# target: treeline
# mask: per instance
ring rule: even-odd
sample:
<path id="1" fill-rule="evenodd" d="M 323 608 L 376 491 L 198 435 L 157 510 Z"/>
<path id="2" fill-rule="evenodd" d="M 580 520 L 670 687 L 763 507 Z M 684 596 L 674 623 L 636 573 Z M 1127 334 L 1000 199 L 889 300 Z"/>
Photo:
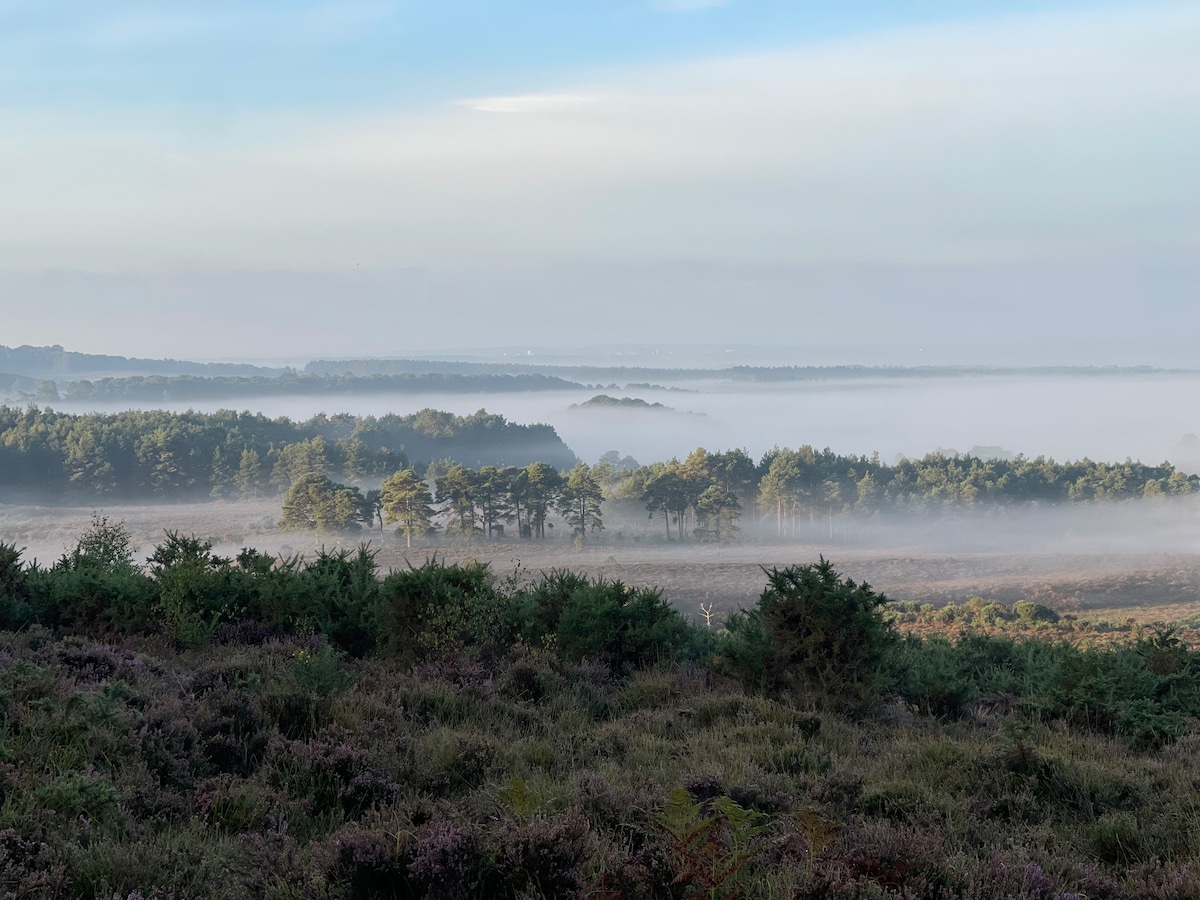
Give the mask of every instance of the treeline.
<path id="1" fill-rule="evenodd" d="M 674 408 L 668 407 L 660 402 L 652 403 L 640 398 L 623 397 L 619 398 L 604 394 L 599 394 L 581 403 L 571 404 L 570 409 L 591 408 L 602 408 L 648 410 L 676 412 Z"/>
<path id="2" fill-rule="evenodd" d="M 246 397 L 346 395 L 386 393 L 460 393 L 527 392 L 578 389 L 584 386 L 556 377 L 535 373 L 515 375 L 501 374 L 468 375 L 433 373 L 358 376 L 349 374 L 333 375 L 310 375 L 289 370 L 278 376 L 236 376 L 204 377 L 191 375 L 111 377 L 94 381 L 83 379 L 68 383 L 57 395 L 62 401 L 75 404 L 93 402 L 159 402 Z M 50 391 L 41 383 L 40 398 L 44 403 Z"/>
<path id="3" fill-rule="evenodd" d="M 936 454 L 887 466 L 876 457 L 848 457 L 806 446 L 796 450 L 775 448 L 756 462 L 742 450 L 711 453 L 700 447 L 685 459 L 642 465 L 611 450 L 592 466 L 579 462 L 566 474 L 541 461 L 526 467 L 468 466 L 435 462 L 420 479 L 412 472 L 394 474 L 405 486 L 364 494 L 325 477 L 298 482 L 285 500 L 281 527 L 355 531 L 364 524 L 397 522 L 410 541 L 442 530 L 454 537 L 488 539 L 513 533 L 523 538 L 545 538 L 548 512 L 558 512 L 581 545 L 591 533 L 603 531 L 608 508 L 645 510 L 652 518 L 661 517 L 667 540 L 719 542 L 737 539 L 744 521 L 768 523 L 779 536 L 796 536 L 815 526 L 823 531 L 843 516 L 861 519 L 887 513 L 930 515 L 1087 502 L 1114 502 L 1190 494 L 1200 488 L 1200 479 L 1174 470 L 1169 464 L 1150 466 L 1132 462 L 1117 465 L 1084 461 L 1062 464 L 1044 458 L 1003 461 Z"/>
<path id="4" fill-rule="evenodd" d="M 429 484 L 464 533 L 494 533 L 497 523 L 515 523 L 521 535 L 530 529 L 519 501 L 499 490 L 497 478 L 484 469 L 512 472 L 540 463 L 561 478 L 578 462 L 551 425 L 520 425 L 483 410 L 465 417 L 430 409 L 402 416 L 363 417 L 321 414 L 303 422 L 225 409 L 214 413 L 133 411 L 110 414 L 68 414 L 46 409 L 0 406 L 0 490 L 4 499 L 40 502 L 248 497 L 283 494 L 302 476 L 317 474 L 350 485 L 376 484 L 397 471 L 411 468 Z M 795 449 L 775 447 L 756 461 L 741 449 L 712 453 L 700 447 L 685 459 L 641 465 L 612 451 L 579 474 L 595 484 L 604 502 L 640 507 L 661 518 L 667 537 L 722 541 L 735 535 L 742 520 L 771 520 L 779 534 L 795 535 L 805 524 L 840 516 L 898 512 L 914 514 L 1128 500 L 1194 493 L 1200 480 L 1164 464 L 1094 462 L 1089 459 L 1063 463 L 1044 457 L 1002 460 L 938 453 L 885 465 L 877 456 L 851 456 L 805 446 Z M 437 486 L 454 465 L 472 476 L 452 491 Z M 600 522 L 599 506 L 590 502 L 579 518 Z"/>
<path id="5" fill-rule="evenodd" d="M 465 417 L 430 409 L 403 416 L 362 417 L 322 414 L 301 422 L 226 409 L 213 413 L 146 411 L 76 415 L 29 407 L 23 410 L 0 405 L 0 490 L 4 499 L 42 502 L 252 497 L 285 492 L 297 479 L 312 473 L 328 474 L 353 484 L 376 481 L 400 469 L 448 459 L 471 467 L 525 465 L 541 460 L 564 470 L 574 464 L 575 457 L 550 425 L 520 425 L 482 410 Z"/>
<path id="6" fill-rule="evenodd" d="M 608 500 L 641 505 L 653 515 L 662 515 L 667 537 L 721 540 L 734 536 L 741 518 L 772 521 L 779 535 L 795 535 L 805 525 L 846 515 L 871 516 L 880 513 L 930 514 L 1011 507 L 1039 507 L 1091 501 L 1108 502 L 1191 494 L 1200 488 L 1200 478 L 1177 471 L 1168 463 L 1152 466 L 1132 461 L 1116 464 L 1084 460 L 1062 463 L 1046 457 L 1001 460 L 937 453 L 888 465 L 873 456 L 846 456 L 804 445 L 798 449 L 774 448 L 756 462 L 742 450 L 711 453 L 700 447 L 685 459 L 641 465 L 610 452 L 591 471 Z"/>
<path id="7" fill-rule="evenodd" d="M 951 366 L 870 366 L 864 365 L 802 366 L 735 366 L 719 368 L 687 368 L 545 364 L 533 362 L 475 362 L 409 359 L 350 359 L 346 360 L 313 360 L 304 367 L 305 373 L 315 375 L 352 374 L 358 376 L 434 373 L 481 374 L 519 374 L 538 373 L 588 382 L 628 382 L 632 379 L 646 379 L 654 382 L 722 378 L 740 381 L 772 382 L 878 378 L 921 378 L 987 376 L 1086 376 L 1143 375 L 1169 371 L 1147 366 L 1049 366 L 1027 367 Z M 638 386 L 627 383 L 627 390 Z"/>
<path id="8" fill-rule="evenodd" d="M 762 382 L 779 382 L 838 379 L 885 378 L 927 378 L 1005 376 L 1122 376 L 1161 373 L 1165 370 L 1147 366 L 1032 366 L 1028 367 L 976 366 L 880 366 L 843 365 L 839 366 L 734 366 L 722 371 L 734 380 Z"/>

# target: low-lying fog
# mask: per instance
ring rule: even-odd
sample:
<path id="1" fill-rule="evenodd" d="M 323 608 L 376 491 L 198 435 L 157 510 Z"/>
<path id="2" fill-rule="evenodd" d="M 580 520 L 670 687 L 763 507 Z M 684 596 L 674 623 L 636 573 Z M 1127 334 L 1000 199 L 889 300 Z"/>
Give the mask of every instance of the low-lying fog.
<path id="1" fill-rule="evenodd" d="M 956 377 L 850 379 L 781 384 L 681 381 L 677 386 L 692 392 L 604 387 L 566 392 L 288 397 L 253 398 L 153 405 L 179 410 L 233 407 L 302 419 L 319 412 L 346 412 L 361 415 L 406 414 L 428 406 L 464 414 L 483 408 L 521 423 L 542 422 L 553 424 L 569 447 L 583 459 L 593 463 L 604 451 L 617 450 L 644 462 L 684 456 L 699 445 L 711 450 L 743 447 L 755 458 L 774 445 L 828 447 L 842 454 L 879 453 L 886 463 L 900 454 L 917 457 L 939 448 L 967 452 L 974 447 L 996 447 L 1029 456 L 1116 461 L 1131 458 L 1154 464 L 1170 457 L 1183 434 L 1200 433 L 1200 375 L 1107 375 Z M 661 403 L 678 411 L 568 408 L 600 393 Z M 104 411 L 127 408 L 127 404 L 113 404 Z"/>
<path id="2" fill-rule="evenodd" d="M 221 554 L 232 555 L 245 545 L 273 554 L 314 553 L 318 548 L 353 547 L 369 539 L 383 570 L 421 563 L 432 554 L 451 562 L 469 557 L 490 562 L 498 578 L 511 575 L 519 562 L 525 573 L 561 568 L 663 588 L 668 599 L 693 615 L 703 602 L 724 610 L 753 605 L 764 583 L 761 567 L 812 561 L 822 554 L 848 576 L 869 582 L 895 600 L 916 599 L 938 603 L 980 595 L 1010 603 L 1028 597 L 1081 604 L 1086 608 L 1142 609 L 1148 619 L 1194 615 L 1200 593 L 1200 498 L 1189 497 L 938 518 L 888 516 L 859 521 L 848 518 L 804 523 L 796 537 L 776 538 L 772 521 L 744 523 L 740 541 L 721 545 L 666 542 L 660 518 L 650 520 L 636 508 L 605 510 L 606 531 L 579 550 L 560 523 L 546 542 L 500 540 L 490 543 L 454 543 L 441 535 L 409 550 L 391 529 L 343 536 L 280 532 L 271 527 L 279 512 L 279 500 L 105 508 L 104 513 L 128 526 L 142 561 L 162 539 L 165 528 L 209 538 Z M 72 547 L 90 522 L 92 508 L 45 508 L 0 506 L 0 539 L 26 549 L 24 559 L 50 563 Z"/>

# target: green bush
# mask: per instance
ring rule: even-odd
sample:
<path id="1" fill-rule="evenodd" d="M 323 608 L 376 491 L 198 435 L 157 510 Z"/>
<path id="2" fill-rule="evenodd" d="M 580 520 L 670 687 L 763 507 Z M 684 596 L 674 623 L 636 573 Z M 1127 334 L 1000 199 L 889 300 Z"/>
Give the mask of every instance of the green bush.
<path id="1" fill-rule="evenodd" d="M 37 801 L 45 807 L 65 816 L 72 817 L 84 816 L 93 821 L 105 821 L 115 813 L 117 794 L 113 786 L 97 774 L 70 773 L 43 784 L 35 793 Z"/>
<path id="2" fill-rule="evenodd" d="M 955 716 L 961 713 L 966 705 L 975 699 L 979 693 L 977 683 L 962 670 L 963 655 L 956 646 L 944 638 L 934 637 L 924 639 L 910 635 L 899 644 L 895 658 L 897 688 L 902 698 L 925 713 L 937 716 Z"/>
<path id="3" fill-rule="evenodd" d="M 382 594 L 382 587 L 377 576 L 376 552 L 361 544 L 354 553 L 344 549 L 333 552 L 321 551 L 314 560 L 303 567 L 302 577 L 308 602 L 304 620 L 296 620 L 296 627 L 306 626 L 326 635 L 334 646 L 359 658 L 375 648 L 379 638 L 379 611 Z"/>
<path id="4" fill-rule="evenodd" d="M 89 634 L 114 632 L 130 634 L 146 634 L 154 632 L 160 624 L 159 591 L 153 580 L 130 564 L 108 567 L 88 558 L 72 555 L 64 557 L 51 568 L 27 570 L 27 581 L 34 620 L 51 628 L 70 630 Z"/>
<path id="5" fill-rule="evenodd" d="M 388 654 L 409 664 L 433 657 L 449 655 L 466 647 L 503 643 L 507 637 L 506 615 L 499 596 L 493 588 L 493 578 L 487 565 L 473 562 L 448 566 L 433 559 L 420 566 L 389 574 L 382 584 L 382 609 L 380 623 L 380 637 Z"/>
<path id="6" fill-rule="evenodd" d="M 1031 601 L 1018 601 L 1013 605 L 1012 610 L 1019 622 L 1023 624 L 1050 623 L 1057 623 L 1060 618 L 1056 612 L 1045 606 Z"/>
<path id="7" fill-rule="evenodd" d="M 0 542 L 0 629 L 15 630 L 25 627 L 33 620 L 33 610 L 30 600 L 30 594 L 26 571 L 21 562 L 22 550 L 11 544 Z"/>
<path id="8" fill-rule="evenodd" d="M 515 629 L 526 642 L 536 646 L 558 632 L 563 613 L 570 599 L 576 592 L 590 587 L 591 583 L 587 576 L 566 570 L 553 569 L 550 573 L 544 576 L 530 589 L 515 592 L 508 606 L 510 619 Z"/>
<path id="9" fill-rule="evenodd" d="M 631 588 L 618 581 L 610 582 L 602 579 L 576 589 L 568 599 L 562 611 L 557 640 L 559 653 L 565 660 L 575 662 L 585 659 L 601 660 L 622 673 L 654 662 L 681 659 L 693 642 L 692 627 L 662 596 L 661 591 L 650 588 Z"/>
<path id="10" fill-rule="evenodd" d="M 231 615 L 237 598 L 230 589 L 228 574 L 228 560 L 213 556 L 211 544 L 194 536 L 186 536 L 174 531 L 168 531 L 163 543 L 157 546 L 148 560 L 153 575 L 158 582 L 163 623 L 168 635 L 186 646 L 202 646 L 209 642 L 221 620 Z"/>
<path id="11" fill-rule="evenodd" d="M 1102 817 L 1091 826 L 1089 833 L 1092 852 L 1103 862 L 1111 864 L 1127 865 L 1137 860 L 1140 849 L 1140 837 L 1136 817 L 1127 813 L 1120 813 Z"/>
<path id="12" fill-rule="evenodd" d="M 341 663 L 344 654 L 329 645 L 323 645 L 314 651 L 304 648 L 297 650 L 292 658 L 292 670 L 297 683 L 305 690 L 321 696 L 327 696 L 350 687 L 354 681 L 353 676 L 342 668 Z"/>
<path id="13" fill-rule="evenodd" d="M 759 679 L 770 690 L 806 695 L 838 702 L 858 703 L 880 695 L 886 680 L 884 666 L 896 642 L 896 634 L 882 613 L 887 600 L 868 586 L 840 576 L 823 556 L 818 563 L 765 570 L 768 581 L 755 611 L 732 616 L 721 650 L 731 667 L 749 683 Z"/>

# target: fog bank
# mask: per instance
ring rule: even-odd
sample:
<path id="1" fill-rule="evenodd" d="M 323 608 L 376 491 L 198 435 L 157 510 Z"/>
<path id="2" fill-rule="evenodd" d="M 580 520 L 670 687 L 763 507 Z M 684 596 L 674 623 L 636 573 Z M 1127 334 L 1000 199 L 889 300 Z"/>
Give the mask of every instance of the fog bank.
<path id="1" fill-rule="evenodd" d="M 598 387 L 560 392 L 245 398 L 154 405 L 180 411 L 189 408 L 207 411 L 232 407 L 303 420 L 319 412 L 364 415 L 407 414 L 429 406 L 464 415 L 483 408 L 519 423 L 545 422 L 554 426 L 569 448 L 590 463 L 610 449 L 646 462 L 684 456 L 699 445 L 713 451 L 741 446 L 756 458 L 773 446 L 830 448 L 841 454 L 879 454 L 886 463 L 901 455 L 917 457 L 939 449 L 965 453 L 976 447 L 995 447 L 1029 456 L 1120 461 L 1131 458 L 1155 465 L 1172 455 L 1186 456 L 1180 437 L 1200 430 L 1200 374 L 1100 374 L 1027 377 L 947 377 L 832 380 L 792 383 L 687 382 L 679 384 L 693 392 Z M 569 409 L 599 393 L 638 397 L 675 410 Z M 127 408 L 121 403 L 103 411 Z"/>

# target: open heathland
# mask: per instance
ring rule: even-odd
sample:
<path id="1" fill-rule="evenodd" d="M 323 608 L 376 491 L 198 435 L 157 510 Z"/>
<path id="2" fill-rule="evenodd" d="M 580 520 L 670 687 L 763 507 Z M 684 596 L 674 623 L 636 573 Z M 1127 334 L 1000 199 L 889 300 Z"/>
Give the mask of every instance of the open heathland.
<path id="1" fill-rule="evenodd" d="M 382 574 L 370 549 L 274 559 L 250 550 L 222 558 L 203 540 L 171 532 L 138 567 L 126 527 L 98 515 L 69 552 L 51 567 L 28 565 L 12 545 L 0 546 L 0 792 L 0 884 L 18 897 L 675 897 L 1182 898 L 1200 895 L 1200 808 L 1192 787 L 1200 776 L 1200 656 L 1173 630 L 1126 630 L 1103 642 L 1069 639 L 1068 617 L 1036 602 L 961 605 L 956 630 L 920 631 L 939 614 L 913 602 L 896 604 L 823 562 L 761 569 L 758 601 L 717 628 L 693 626 L 654 589 L 565 571 L 493 573 L 485 564 L 429 562 Z"/>

